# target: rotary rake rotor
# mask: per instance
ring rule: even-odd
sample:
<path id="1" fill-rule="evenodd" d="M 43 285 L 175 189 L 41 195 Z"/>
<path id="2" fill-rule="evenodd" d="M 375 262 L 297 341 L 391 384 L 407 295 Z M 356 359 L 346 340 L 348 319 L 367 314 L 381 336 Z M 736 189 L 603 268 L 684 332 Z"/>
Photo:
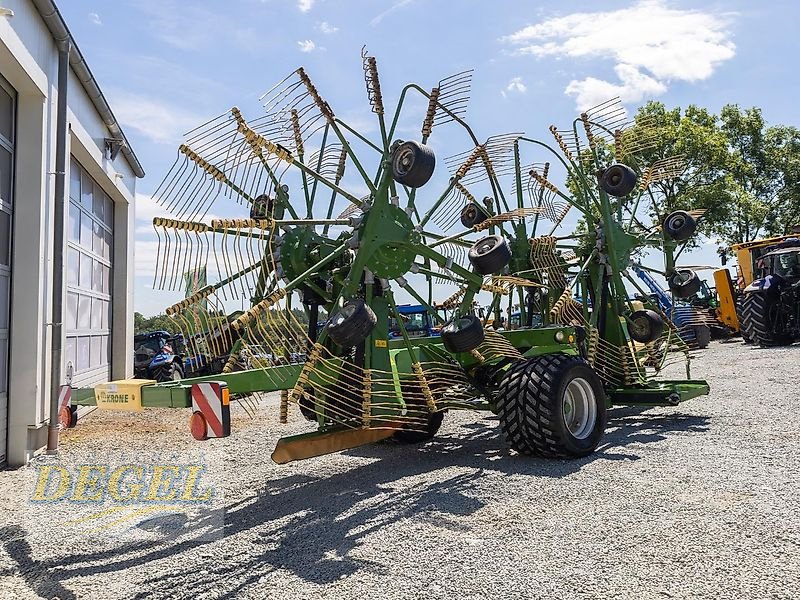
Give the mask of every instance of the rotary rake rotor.
<path id="1" fill-rule="evenodd" d="M 177 290 L 189 272 L 205 269 L 214 279 L 165 310 L 198 354 L 210 356 L 237 395 L 283 389 L 282 419 L 291 403 L 318 426 L 315 433 L 282 439 L 272 458 L 282 463 L 393 436 L 402 441 L 422 441 L 435 435 L 446 410 L 464 408 L 496 411 L 513 446 L 522 453 L 574 456 L 593 451 L 603 433 L 606 403 L 671 403 L 708 392 L 704 382 L 654 382 L 654 377 L 673 355 L 689 362 L 689 349 L 671 322 L 646 296 L 631 301 L 629 288 L 639 288 L 629 272 L 647 247 L 665 253 L 664 271 L 675 293 L 684 293 L 695 285 L 691 276 L 675 268 L 674 259 L 694 228 L 696 215 L 681 213 L 651 224 L 658 198 L 652 194 L 650 182 L 680 175 L 680 158 L 642 167 L 635 158 L 652 140 L 645 123 L 626 127 L 618 101 L 582 114 L 566 132 L 550 128 L 556 147 L 515 132 L 480 140 L 465 121 L 472 71 L 445 78 L 429 91 L 413 83 L 403 88 L 393 110 L 386 110 L 375 57 L 361 53 L 369 104 L 377 122 L 376 136 L 363 135 L 336 115 L 302 67 L 262 96 L 264 113 L 250 120 L 236 107 L 190 132 L 167 176 L 154 195 L 167 214 L 153 220 L 159 242 L 155 288 Z M 547 356 L 554 381 L 565 382 L 563 393 L 546 400 L 557 404 L 563 438 L 544 440 L 520 426 L 515 415 L 530 402 L 517 386 Z M 444 160 L 450 178 L 434 193 L 431 182 L 437 162 L 428 140 L 443 126 L 468 148 Z M 409 95 L 423 96 L 427 105 L 418 140 L 396 139 Z M 437 324 L 438 336 L 412 329 L 397 301 L 399 296 L 413 300 Z M 572 212 L 581 216 L 583 228 L 562 236 L 559 230 Z M 552 182 L 554 166 L 568 183 L 560 188 Z"/>

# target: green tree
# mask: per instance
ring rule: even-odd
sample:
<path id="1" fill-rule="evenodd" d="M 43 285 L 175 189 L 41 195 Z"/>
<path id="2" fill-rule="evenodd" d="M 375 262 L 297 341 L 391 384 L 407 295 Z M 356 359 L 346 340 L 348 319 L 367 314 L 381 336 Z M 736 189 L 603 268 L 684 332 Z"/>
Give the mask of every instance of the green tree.
<path id="1" fill-rule="evenodd" d="M 655 146 L 633 156 L 641 170 L 658 160 L 680 155 L 685 159 L 686 169 L 681 177 L 655 181 L 649 188 L 653 196 L 653 217 L 660 222 L 667 213 L 677 209 L 707 209 L 699 224 L 700 231 L 721 241 L 725 247 L 762 236 L 787 233 L 793 225 L 800 222 L 800 130 L 787 126 L 768 126 L 759 107 L 742 110 L 736 105 L 726 105 L 717 117 L 706 109 L 691 105 L 683 111 L 679 108 L 668 110 L 661 102 L 649 102 L 638 110 L 633 128 L 634 138 L 658 140 Z"/>

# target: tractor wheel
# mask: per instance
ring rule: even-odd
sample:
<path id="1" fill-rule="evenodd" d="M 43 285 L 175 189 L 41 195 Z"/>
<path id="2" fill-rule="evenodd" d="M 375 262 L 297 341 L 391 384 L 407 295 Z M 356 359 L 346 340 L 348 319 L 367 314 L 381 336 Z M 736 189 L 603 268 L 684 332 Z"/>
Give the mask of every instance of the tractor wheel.
<path id="1" fill-rule="evenodd" d="M 655 341 L 662 333 L 664 326 L 664 322 L 661 316 L 653 310 L 646 309 L 634 311 L 629 318 L 628 325 L 628 329 L 630 336 L 634 341 L 642 343 L 649 343 Z"/>
<path id="2" fill-rule="evenodd" d="M 697 225 L 696 220 L 687 211 L 679 210 L 669 214 L 664 221 L 663 228 L 666 234 L 672 239 L 680 242 L 689 239 L 696 229 Z"/>
<path id="3" fill-rule="evenodd" d="M 454 318 L 444 325 L 441 330 L 441 336 L 443 344 L 448 351 L 453 353 L 468 352 L 475 349 L 484 341 L 485 335 L 483 325 L 480 319 L 474 315 L 468 315 L 466 316 Z"/>
<path id="4" fill-rule="evenodd" d="M 476 271 L 483 275 L 495 274 L 502 270 L 511 261 L 512 253 L 508 243 L 502 235 L 490 235 L 481 239 L 470 248 L 468 255 L 471 263 Z"/>
<path id="5" fill-rule="evenodd" d="M 669 288 L 675 297 L 683 299 L 691 297 L 699 291 L 701 286 L 701 281 L 696 273 L 688 269 L 681 269 L 668 277 L 668 284 Z"/>
<path id="6" fill-rule="evenodd" d="M 637 181 L 637 175 L 631 168 L 623 164 L 617 163 L 610 166 L 601 173 L 599 181 L 601 189 L 610 195 L 616 197 L 623 197 L 632 192 L 636 185 Z"/>
<path id="7" fill-rule="evenodd" d="M 414 188 L 423 187 L 430 179 L 435 169 L 435 155 L 430 147 L 414 141 L 402 142 L 393 150 L 391 159 L 392 175 L 396 182 Z"/>
<path id="8" fill-rule="evenodd" d="M 174 361 L 166 365 L 161 366 L 155 369 L 152 377 L 158 382 L 180 381 L 183 377 L 183 370 L 180 364 Z"/>
<path id="9" fill-rule="evenodd" d="M 485 221 L 488 217 L 487 213 L 476 202 L 469 202 L 463 208 L 460 215 L 460 221 L 465 228 L 471 228 Z"/>
<path id="10" fill-rule="evenodd" d="M 742 330 L 747 329 L 753 343 L 758 343 L 761 347 L 787 345 L 792 343 L 792 336 L 785 331 L 785 316 L 778 298 L 773 299 L 762 293 L 746 293 L 743 298 L 742 307 Z"/>
<path id="11" fill-rule="evenodd" d="M 521 453 L 556 458 L 585 457 L 596 449 L 603 435 L 606 423 L 606 399 L 601 382 L 591 366 L 582 358 L 560 354 L 550 354 L 516 362 L 507 372 L 501 381 L 495 399 L 496 410 L 503 430 L 514 449 Z"/>
<path id="12" fill-rule="evenodd" d="M 706 348 L 709 344 L 711 340 L 711 328 L 707 325 L 697 325 L 693 327 L 695 338 L 695 342 L 698 348 L 702 349 Z"/>
<path id="13" fill-rule="evenodd" d="M 739 329 L 742 339 L 745 344 L 749 344 L 753 342 L 755 333 L 751 328 L 751 323 L 750 319 L 745 320 L 744 315 L 744 295 L 739 294 L 735 301 L 735 307 L 737 318 L 739 325 Z"/>
<path id="14" fill-rule="evenodd" d="M 328 325 L 328 334 L 333 341 L 342 348 L 351 348 L 361 343 L 371 332 L 377 322 L 377 317 L 369 306 L 361 299 L 352 299 L 346 303 L 331 319 Z"/>

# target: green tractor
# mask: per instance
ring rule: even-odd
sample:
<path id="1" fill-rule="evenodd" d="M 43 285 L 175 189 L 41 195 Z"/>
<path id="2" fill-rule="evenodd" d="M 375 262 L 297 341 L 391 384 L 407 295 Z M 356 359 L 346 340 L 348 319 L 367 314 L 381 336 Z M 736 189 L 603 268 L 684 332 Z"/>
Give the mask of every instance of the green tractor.
<path id="1" fill-rule="evenodd" d="M 204 438 L 204 413 L 192 399 L 192 388 L 206 381 L 223 381 L 232 396 L 282 390 L 281 418 L 293 404 L 316 426 L 311 432 L 280 439 L 272 458 L 278 462 L 302 459 L 392 437 L 404 442 L 422 442 L 436 435 L 447 410 L 483 410 L 495 413 L 511 446 L 519 453 L 551 457 L 579 457 L 592 453 L 601 442 L 610 405 L 672 405 L 708 393 L 707 382 L 689 379 L 689 350 L 666 315 L 648 299 L 629 269 L 645 250 L 663 252 L 665 275 L 674 294 L 688 296 L 695 292 L 696 274 L 675 269 L 675 259 L 696 227 L 695 216 L 682 212 L 654 224 L 651 182 L 681 174 L 680 158 L 642 166 L 637 153 L 657 142 L 646 123 L 624 124 L 618 101 L 582 113 L 565 132 L 552 127 L 550 144 L 515 132 L 480 140 L 464 119 L 471 71 L 446 78 L 429 91 L 411 83 L 401 90 L 394 111 L 385 111 L 375 58 L 362 55 L 368 95 L 378 127 L 371 138 L 339 119 L 301 67 L 264 96 L 265 114 L 249 122 L 237 107 L 192 132 L 155 197 L 173 217 L 153 220 L 161 243 L 155 287 L 167 288 L 201 260 L 216 266 L 218 279 L 165 311 L 184 332 L 246 298 L 251 307 L 228 324 L 238 340 L 229 363 L 250 347 L 278 356 L 302 351 L 305 362 L 238 371 L 227 367 L 221 375 L 163 384 L 138 384 L 141 405 L 195 407 L 193 434 Z M 440 335 L 418 336 L 406 331 L 398 296 L 424 308 L 436 321 Z M 428 104 L 418 140 L 398 139 L 399 131 L 407 132 L 409 97 L 416 94 Z M 428 139 L 441 128 L 451 132 L 447 145 L 464 144 L 468 149 L 438 162 Z M 686 380 L 659 379 L 663 366 L 677 359 L 685 364 Z M 520 326 L 511 329 L 490 327 L 514 307 Z M 582 218 L 577 232 L 561 233 L 568 212 Z M 231 218 L 201 221 L 212 208 L 215 215 L 230 211 Z M 550 181 L 557 170 L 568 184 L 564 191 Z M 87 403 L 94 400 L 89 394 L 73 394 Z M 318 327 L 320 311 L 331 316 Z M 645 300 L 629 300 L 637 289 Z"/>

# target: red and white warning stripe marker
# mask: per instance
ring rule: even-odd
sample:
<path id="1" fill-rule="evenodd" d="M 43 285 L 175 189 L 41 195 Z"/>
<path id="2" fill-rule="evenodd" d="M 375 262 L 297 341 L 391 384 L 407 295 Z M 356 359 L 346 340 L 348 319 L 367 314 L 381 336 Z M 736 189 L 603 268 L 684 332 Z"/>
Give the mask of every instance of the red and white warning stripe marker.
<path id="1" fill-rule="evenodd" d="M 198 440 L 204 440 L 208 438 L 228 437 L 231 431 L 230 410 L 230 396 L 226 381 L 212 381 L 193 384 L 191 390 L 193 414 L 190 419 L 190 429 L 193 437 Z"/>

